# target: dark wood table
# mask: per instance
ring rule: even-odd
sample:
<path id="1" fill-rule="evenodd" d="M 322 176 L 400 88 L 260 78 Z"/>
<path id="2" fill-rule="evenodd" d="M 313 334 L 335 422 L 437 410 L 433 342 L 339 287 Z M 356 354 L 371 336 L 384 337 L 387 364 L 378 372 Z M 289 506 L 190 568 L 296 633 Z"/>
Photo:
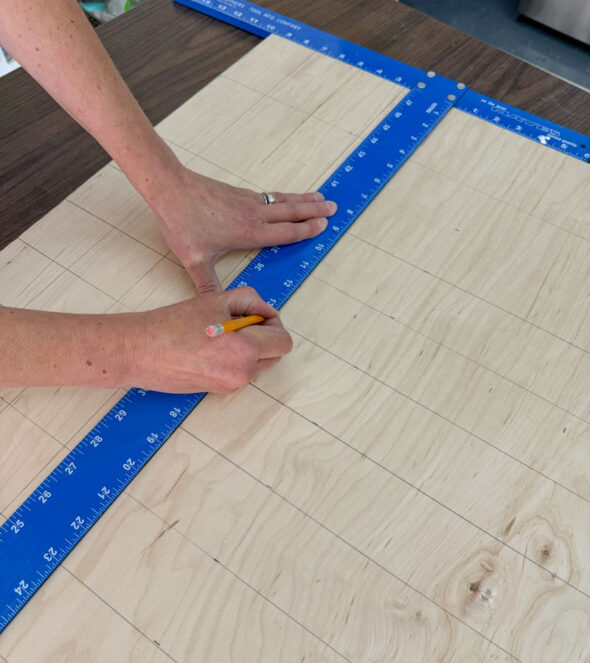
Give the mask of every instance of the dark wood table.
<path id="1" fill-rule="evenodd" d="M 259 0 L 264 6 L 425 70 L 432 69 L 445 76 L 462 81 L 475 90 L 586 134 L 590 134 L 590 94 L 520 60 L 393 0 Z M 23 70 L 17 70 L 0 79 L 0 249 L 16 237 L 105 164 L 110 158 Z M 167 0 L 150 0 L 132 11 L 98 28 L 98 34 L 120 71 L 152 122 L 157 123 L 259 42 L 258 38 Z"/>

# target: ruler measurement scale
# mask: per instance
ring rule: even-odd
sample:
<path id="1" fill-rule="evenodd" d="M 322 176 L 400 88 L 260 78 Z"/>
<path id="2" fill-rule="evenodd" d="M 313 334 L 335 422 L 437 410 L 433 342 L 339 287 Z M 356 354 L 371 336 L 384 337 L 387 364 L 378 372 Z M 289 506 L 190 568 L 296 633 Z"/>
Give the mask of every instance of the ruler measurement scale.
<path id="1" fill-rule="evenodd" d="M 273 34 L 292 41 L 317 52 L 411 89 L 424 80 L 424 72 L 419 69 L 295 20 L 266 9 L 253 3 L 240 0 L 228 0 L 224 2 L 217 0 L 175 0 L 175 2 L 264 38 Z M 454 86 L 455 82 L 440 76 Z"/>
<path id="2" fill-rule="evenodd" d="M 413 88 L 423 79 L 424 73 L 418 69 L 289 18 L 243 0 L 174 0 L 178 3 L 262 37 L 277 35 L 406 87 Z M 584 135 L 470 90 L 456 105 L 457 109 L 541 144 L 583 161 L 590 162 L 590 137 Z"/>
<path id="3" fill-rule="evenodd" d="M 511 132 L 585 162 L 590 162 L 590 137 L 558 125 L 521 110 L 480 94 L 470 89 L 456 105 L 457 109 L 472 115 Z"/>
<path id="4" fill-rule="evenodd" d="M 335 171 L 319 189 L 328 197 L 336 200 L 340 208 L 320 237 L 288 246 L 263 249 L 229 287 L 251 285 L 273 306 L 280 308 L 453 105 L 484 118 L 492 112 L 494 124 L 517 122 L 517 127 L 502 127 L 525 134 L 521 128 L 541 129 L 552 137 L 539 141 L 581 159 L 579 152 L 590 141 L 585 137 L 511 108 L 466 90 L 464 86 L 430 72 L 426 74 L 415 68 L 246 2 L 233 0 L 223 3 L 212 0 L 176 0 L 182 3 L 260 35 L 276 34 L 411 89 L 404 98 Z M 206 394 L 177 395 L 131 389 L 35 490 L 0 528 L 0 632 L 4 629 L 90 528 Z"/>
<path id="5" fill-rule="evenodd" d="M 174 395 L 132 388 L 84 438 L 0 528 L 0 633 L 116 498 L 206 394 Z M 283 247 L 272 247 L 262 250 L 231 284 L 229 288 L 247 285 L 254 287 L 264 299 L 277 308 L 282 306 L 451 107 L 462 92 L 453 81 L 423 73 L 421 84 L 409 92 L 344 161 L 320 188 L 326 196 L 339 202 L 339 210 L 329 221 L 328 228 L 319 237 Z"/>

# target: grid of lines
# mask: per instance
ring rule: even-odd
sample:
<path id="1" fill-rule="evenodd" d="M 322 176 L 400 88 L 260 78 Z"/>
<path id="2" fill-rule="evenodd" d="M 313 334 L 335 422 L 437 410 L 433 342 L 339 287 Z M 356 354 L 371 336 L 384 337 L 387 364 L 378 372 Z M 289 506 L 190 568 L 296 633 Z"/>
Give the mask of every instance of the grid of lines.
<path id="1" fill-rule="evenodd" d="M 0 638 L 0 656 L 9 663 L 56 659 L 169 661 L 585 661 L 590 655 L 590 575 L 589 384 L 590 176 L 587 165 L 452 110 L 284 308 L 281 316 L 294 337 L 295 350 L 273 370 L 233 396 L 208 396 L 109 510 Z M 313 190 L 407 91 L 387 82 L 271 36 L 157 127 L 185 164 L 211 177 L 259 190 Z M 0 253 L 0 304 L 92 313 L 147 310 L 195 295 L 192 284 L 163 241 L 153 214 L 112 163 Z M 109 390 L 47 388 L 0 390 L 0 512 L 7 517 L 123 393 Z M 253 254 L 234 252 L 221 259 L 218 271 L 227 284 Z"/>

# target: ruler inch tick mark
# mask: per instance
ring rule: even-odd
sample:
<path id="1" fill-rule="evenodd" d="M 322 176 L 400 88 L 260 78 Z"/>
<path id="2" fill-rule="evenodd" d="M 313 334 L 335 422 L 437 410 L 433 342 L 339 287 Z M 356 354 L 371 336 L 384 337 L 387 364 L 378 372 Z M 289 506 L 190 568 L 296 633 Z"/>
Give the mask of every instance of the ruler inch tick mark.
<path id="1" fill-rule="evenodd" d="M 242 0 L 175 0 L 181 3 L 264 37 L 275 33 L 410 89 L 408 93 L 341 164 L 319 189 L 326 197 L 338 202 L 338 212 L 329 219 L 328 227 L 320 236 L 291 245 L 263 249 L 228 287 L 252 286 L 276 309 L 283 305 L 450 109 L 456 105 L 463 110 L 477 108 L 478 117 L 491 113 L 500 118 L 498 124 L 517 121 L 514 109 L 467 91 L 462 84 L 417 69 Z M 167 394 L 135 388 L 129 391 L 59 464 L 0 527 L 0 607 L 0 633 L 4 629 L 144 466 L 203 398 L 205 394 Z M 536 131 L 538 122 L 553 132 L 547 142 L 551 147 L 561 137 L 561 151 L 579 157 L 579 143 L 586 139 L 530 115 L 528 127 Z"/>
<path id="2" fill-rule="evenodd" d="M 279 36 L 378 76 L 411 89 L 428 81 L 434 72 L 424 72 L 416 68 L 282 15 L 244 0 L 175 0 L 175 2 L 264 38 L 272 34 Z M 457 100 L 456 108 L 473 116 L 582 161 L 590 162 L 590 137 L 473 91 L 467 90 L 465 85 L 445 79 L 467 93 Z"/>
<path id="3" fill-rule="evenodd" d="M 203 398 L 205 394 L 167 394 L 132 388 L 60 463 L 0 528 L 0 604 L 7 607 L 0 612 L 0 633 L 162 445 Z M 228 287 L 233 288 L 246 285 L 254 287 L 264 299 L 276 308 L 280 308 L 296 290 L 453 105 L 448 96 L 452 83 L 442 78 L 435 78 L 425 87 L 410 91 L 339 166 L 319 189 L 326 197 L 336 201 L 340 208 L 329 220 L 329 226 L 320 236 L 291 245 L 263 249 Z"/>

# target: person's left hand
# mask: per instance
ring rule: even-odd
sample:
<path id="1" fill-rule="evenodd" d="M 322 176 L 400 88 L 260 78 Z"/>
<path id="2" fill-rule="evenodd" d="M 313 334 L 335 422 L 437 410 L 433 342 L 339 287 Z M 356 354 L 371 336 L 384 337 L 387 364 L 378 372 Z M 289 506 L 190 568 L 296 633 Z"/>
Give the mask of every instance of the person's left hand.
<path id="1" fill-rule="evenodd" d="M 163 233 L 169 245 L 192 277 L 200 293 L 222 289 L 214 268 L 215 260 L 230 249 L 248 249 L 292 243 L 318 235 L 327 227 L 327 218 L 336 212 L 336 203 L 324 201 L 320 193 L 293 194 L 273 193 L 277 202 L 266 206 L 260 193 L 247 189 L 234 187 L 198 174 L 184 168 L 179 179 L 180 185 L 169 191 L 157 205 L 152 205 L 160 221 Z"/>

